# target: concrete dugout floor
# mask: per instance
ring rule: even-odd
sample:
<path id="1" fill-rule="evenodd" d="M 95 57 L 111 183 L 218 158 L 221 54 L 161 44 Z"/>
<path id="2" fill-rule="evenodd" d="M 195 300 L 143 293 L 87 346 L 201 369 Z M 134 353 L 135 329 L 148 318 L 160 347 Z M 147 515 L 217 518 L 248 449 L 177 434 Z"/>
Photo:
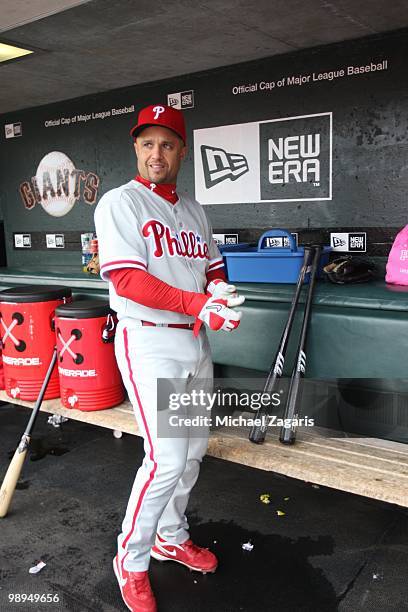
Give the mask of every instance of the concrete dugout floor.
<path id="1" fill-rule="evenodd" d="M 329 489 L 313 487 L 309 484 L 212 458 L 205 458 L 199 480 L 190 499 L 189 513 L 192 536 L 197 543 L 211 547 L 219 558 L 219 570 L 213 575 L 201 575 L 169 562 L 161 564 L 151 560 L 151 580 L 159 603 L 159 612 L 314 611 L 385 611 L 408 610 L 408 512 L 404 509 Z M 41 612 L 110 612 L 127 609 L 122 602 L 111 564 L 115 552 L 116 536 L 136 469 L 142 458 L 142 440 L 128 434 L 116 440 L 111 431 L 70 420 L 57 429 L 47 423 L 48 415 L 40 414 L 31 448 L 9 515 L 0 521 L 0 612 L 19 610 Z M 28 409 L 12 405 L 0 406 L 0 474 L 2 479 L 30 414 Z M 59 594 L 60 603 L 9 603 L 9 593 Z M 41 559 L 48 564 L 38 575 L 30 575 L 27 571 Z M 259 495 L 270 492 L 271 504 L 260 503 Z M 254 546 L 252 552 L 245 552 L 240 546 L 250 540 Z M 285 511 L 285 516 L 277 517 L 276 510 Z"/>

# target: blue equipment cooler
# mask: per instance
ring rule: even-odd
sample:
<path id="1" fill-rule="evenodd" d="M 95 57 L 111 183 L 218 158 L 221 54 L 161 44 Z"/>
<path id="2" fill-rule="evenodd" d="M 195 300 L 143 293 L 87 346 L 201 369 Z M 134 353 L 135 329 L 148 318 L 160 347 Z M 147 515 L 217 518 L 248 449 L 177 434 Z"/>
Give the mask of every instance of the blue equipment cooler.
<path id="1" fill-rule="evenodd" d="M 298 247 L 294 238 L 288 231 L 279 228 L 269 230 L 260 237 L 257 246 L 250 246 L 247 242 L 229 246 L 221 246 L 220 250 L 224 258 L 228 280 L 232 282 L 277 283 L 296 283 L 303 263 L 304 255 L 304 247 Z M 331 246 L 323 246 L 318 275 L 320 275 L 323 267 L 327 264 Z M 309 282 L 310 273 L 305 276 L 305 283 Z M 285 237 L 289 246 L 283 247 Z M 280 244 L 283 246 L 275 246 Z"/>

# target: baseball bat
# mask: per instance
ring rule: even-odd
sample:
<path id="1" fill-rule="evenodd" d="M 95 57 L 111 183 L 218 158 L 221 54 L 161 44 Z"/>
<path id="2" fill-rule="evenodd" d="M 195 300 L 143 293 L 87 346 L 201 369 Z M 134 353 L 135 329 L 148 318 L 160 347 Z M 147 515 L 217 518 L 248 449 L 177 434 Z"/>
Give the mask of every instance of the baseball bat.
<path id="1" fill-rule="evenodd" d="M 278 381 L 282 377 L 287 347 L 292 327 L 299 298 L 312 255 L 312 249 L 306 246 L 304 249 L 304 257 L 303 264 L 299 273 L 295 290 L 287 320 L 279 343 L 278 348 L 265 382 L 263 393 L 272 395 Z M 250 430 L 249 439 L 252 443 L 260 444 L 264 443 L 267 427 L 268 406 L 261 406 L 256 415 L 255 419 L 255 423 Z M 257 425 L 256 421 L 260 422 Z"/>
<path id="2" fill-rule="evenodd" d="M 21 473 L 31 439 L 31 434 L 42 403 L 47 386 L 57 359 L 57 348 L 55 347 L 53 351 L 52 358 L 31 415 L 23 435 L 13 457 L 3 481 L 0 491 L 0 518 L 4 518 L 7 514 L 15 491 L 16 485 Z"/>
<path id="3" fill-rule="evenodd" d="M 322 250 L 321 246 L 317 245 L 314 249 L 312 268 L 310 274 L 309 287 L 307 295 L 303 319 L 296 356 L 292 373 L 283 419 L 287 420 L 288 426 L 282 426 L 280 430 L 279 441 L 283 444 L 294 444 L 296 437 L 296 427 L 294 420 L 298 414 L 302 396 L 302 386 L 301 382 L 305 375 L 307 358 L 306 353 L 306 346 L 314 288 Z"/>

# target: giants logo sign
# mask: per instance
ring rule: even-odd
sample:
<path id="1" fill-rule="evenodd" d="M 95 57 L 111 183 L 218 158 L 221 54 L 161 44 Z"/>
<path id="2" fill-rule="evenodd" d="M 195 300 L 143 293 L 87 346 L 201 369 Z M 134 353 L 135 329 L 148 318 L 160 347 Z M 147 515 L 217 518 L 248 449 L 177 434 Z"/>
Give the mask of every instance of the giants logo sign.
<path id="1" fill-rule="evenodd" d="M 332 113 L 323 113 L 196 130 L 194 136 L 195 172 L 196 198 L 201 204 L 213 204 L 251 202 L 270 202 L 332 200 Z"/>
<path id="2" fill-rule="evenodd" d="M 29 210 L 33 209 L 39 203 L 49 215 L 56 217 L 64 216 L 71 210 L 75 203 L 81 196 L 87 204 L 93 205 L 97 198 L 99 183 L 99 177 L 92 172 L 87 172 L 75 168 L 74 164 L 68 156 L 61 152 L 56 151 L 46 154 L 39 164 L 35 175 L 31 179 L 20 184 L 20 192 L 25 208 Z"/>

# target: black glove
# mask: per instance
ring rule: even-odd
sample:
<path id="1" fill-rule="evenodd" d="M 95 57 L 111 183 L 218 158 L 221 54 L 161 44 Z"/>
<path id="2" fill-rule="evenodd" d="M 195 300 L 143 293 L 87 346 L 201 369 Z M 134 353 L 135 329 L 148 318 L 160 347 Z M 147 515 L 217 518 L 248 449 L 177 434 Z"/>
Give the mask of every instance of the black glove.
<path id="1" fill-rule="evenodd" d="M 374 279 L 376 275 L 377 269 L 375 265 L 367 259 L 359 257 L 344 256 L 334 260 L 323 268 L 323 270 L 327 275 L 328 279 L 332 282 L 338 284 L 356 283 L 367 282 Z"/>

